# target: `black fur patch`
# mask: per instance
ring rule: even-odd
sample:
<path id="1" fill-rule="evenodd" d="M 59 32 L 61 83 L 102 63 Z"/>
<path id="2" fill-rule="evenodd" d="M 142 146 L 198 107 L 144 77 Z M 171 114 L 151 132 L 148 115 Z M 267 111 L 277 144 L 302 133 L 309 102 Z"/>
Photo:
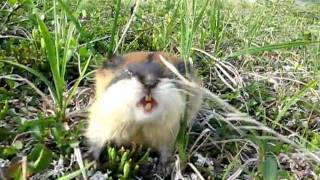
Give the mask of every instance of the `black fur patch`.
<path id="1" fill-rule="evenodd" d="M 111 57 L 109 61 L 106 61 L 104 67 L 113 69 L 115 75 L 109 84 L 108 87 L 119 81 L 124 79 L 128 79 L 132 77 L 136 77 L 145 87 L 150 89 L 155 87 L 159 81 L 163 78 L 175 79 L 176 77 L 170 70 L 154 61 L 154 57 L 155 53 L 150 53 L 145 60 L 137 63 L 129 64 L 127 67 L 119 68 L 125 61 L 123 57 L 115 55 Z M 191 73 L 191 63 L 180 60 L 175 66 L 181 75 L 185 76 Z"/>
<path id="2" fill-rule="evenodd" d="M 179 73 L 183 75 L 184 76 L 185 76 L 189 73 L 191 73 L 191 65 L 190 63 L 186 61 L 180 60 L 176 65 L 176 67 Z"/>
<path id="3" fill-rule="evenodd" d="M 155 53 L 150 53 L 147 57 L 148 62 L 150 62 L 154 60 L 154 57 Z"/>
<path id="4" fill-rule="evenodd" d="M 165 73 L 163 67 L 159 64 L 151 60 L 153 59 L 151 58 L 146 61 L 140 63 L 128 65 L 128 69 L 146 88 L 151 89 L 155 87 L 160 80 L 160 79 L 165 77 Z"/>
<path id="5" fill-rule="evenodd" d="M 122 56 L 117 55 L 113 55 L 109 57 L 108 60 L 105 61 L 103 65 L 103 68 L 108 68 L 115 69 L 122 65 L 123 65 L 124 61 L 125 61 Z"/>
<path id="6" fill-rule="evenodd" d="M 114 77 L 108 85 L 108 87 L 109 87 L 115 83 L 121 80 L 130 78 L 132 76 L 125 70 L 120 70 L 122 71 L 115 72 L 115 76 Z"/>
<path id="7" fill-rule="evenodd" d="M 143 62 L 134 64 L 130 64 L 128 67 L 128 70 L 134 74 L 132 75 L 139 77 L 137 78 L 142 79 L 145 77 L 149 75 L 151 75 L 158 78 L 163 78 L 164 76 L 164 70 L 161 65 L 153 61 L 145 61 Z"/>
<path id="8" fill-rule="evenodd" d="M 115 83 L 121 80 L 126 79 L 133 77 L 136 77 L 145 87 L 150 89 L 155 87 L 161 78 L 167 77 L 165 71 L 161 65 L 153 61 L 144 61 L 137 63 L 128 65 L 128 67 L 115 71 L 115 76 L 111 81 L 108 86 L 109 87 Z"/>

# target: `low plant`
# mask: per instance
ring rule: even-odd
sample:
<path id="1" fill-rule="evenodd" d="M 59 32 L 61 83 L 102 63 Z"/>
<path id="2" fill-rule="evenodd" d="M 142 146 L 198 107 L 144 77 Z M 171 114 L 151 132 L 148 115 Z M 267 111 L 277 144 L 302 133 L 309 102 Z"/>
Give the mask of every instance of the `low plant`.
<path id="1" fill-rule="evenodd" d="M 47 26 L 44 21 L 45 18 L 51 18 L 51 16 L 40 11 L 32 1 L 27 1 L 24 5 L 28 6 L 33 13 L 32 16 L 36 22 L 37 26 L 33 31 L 33 36 L 39 37 L 41 47 L 40 51 L 44 53 L 51 72 L 50 77 L 47 76 L 37 70 L 9 59 L 2 59 L 1 61 L 23 69 L 34 75 L 42 81 L 47 87 L 50 93 L 53 105 L 48 105 L 53 107 L 57 118 L 61 121 L 65 119 L 65 111 L 82 79 L 86 76 L 86 71 L 90 62 L 92 55 L 85 46 L 80 48 L 78 41 L 80 36 L 84 33 L 79 22 L 76 18 L 80 14 L 82 6 L 81 2 L 76 11 L 76 14 L 71 13 L 70 9 L 64 1 L 60 0 L 55 0 L 52 2 L 53 8 L 51 12 L 53 13 L 51 22 L 53 22 L 53 26 Z M 68 64 L 73 57 L 78 64 L 79 76 L 71 88 L 67 90 L 67 82 L 66 75 L 68 71 Z M 50 28 L 54 29 L 51 31 L 48 29 Z"/>

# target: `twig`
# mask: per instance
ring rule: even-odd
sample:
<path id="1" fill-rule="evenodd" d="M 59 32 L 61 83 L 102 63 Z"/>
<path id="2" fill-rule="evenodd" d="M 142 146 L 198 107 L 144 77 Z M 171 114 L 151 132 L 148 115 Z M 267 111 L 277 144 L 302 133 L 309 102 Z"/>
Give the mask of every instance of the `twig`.
<path id="1" fill-rule="evenodd" d="M 191 156 L 205 143 L 208 138 L 209 135 L 210 137 L 210 134 L 208 134 L 212 131 L 210 129 L 206 128 L 207 129 L 203 130 L 196 140 L 193 144 L 189 151 L 191 153 L 190 157 Z M 206 140 L 203 140 L 200 144 L 199 146 L 198 143 L 205 135 L 207 135 L 205 139 Z"/>
<path id="2" fill-rule="evenodd" d="M 107 39 L 108 39 L 112 36 L 108 35 L 107 36 L 101 37 L 93 40 L 86 43 L 85 43 L 78 45 L 77 49 L 78 48 L 88 45 L 86 44 L 90 44 L 100 41 Z"/>
<path id="3" fill-rule="evenodd" d="M 193 170 L 197 175 L 198 176 L 200 180 L 205 180 L 202 176 L 200 172 L 198 170 L 192 163 L 188 163 L 188 164 Z"/>
<path id="4" fill-rule="evenodd" d="M 74 147 L 74 153 L 76 157 L 77 162 L 80 168 L 80 170 L 82 174 L 84 180 L 87 180 L 86 169 L 85 169 L 82 157 L 81 152 L 79 148 L 79 146 L 75 146 L 77 147 Z"/>
<path id="5" fill-rule="evenodd" d="M 27 156 L 23 156 L 21 161 L 23 162 L 21 162 L 22 166 L 22 180 L 27 180 Z"/>
<path id="6" fill-rule="evenodd" d="M 175 159 L 176 158 L 174 165 L 175 163 L 175 171 L 176 171 L 173 178 L 170 178 L 176 180 L 184 179 L 182 174 L 181 171 L 180 163 L 181 163 L 180 159 L 178 155 L 175 155 Z"/>

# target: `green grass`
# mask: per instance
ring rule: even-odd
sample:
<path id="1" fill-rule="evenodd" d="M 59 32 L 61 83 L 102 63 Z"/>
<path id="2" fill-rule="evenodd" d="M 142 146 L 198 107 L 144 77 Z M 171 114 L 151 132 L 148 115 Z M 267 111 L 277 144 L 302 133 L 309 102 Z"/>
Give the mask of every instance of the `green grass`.
<path id="1" fill-rule="evenodd" d="M 79 77 L 66 98 L 64 96 L 66 89 L 66 77 L 67 65 L 72 56 L 78 55 L 77 60 L 83 59 L 83 58 L 81 53 L 77 53 L 77 44 L 78 38 L 82 29 L 79 23 L 71 13 L 64 1 L 53 1 L 53 17 L 54 27 L 53 35 L 49 31 L 48 27 L 42 19 L 42 15 L 31 1 L 29 4 L 30 8 L 34 13 L 33 15 L 37 23 L 37 30 L 41 38 L 40 40 L 46 59 L 49 64 L 52 76 L 53 84 L 51 82 L 44 74 L 34 69 L 28 67 L 22 64 L 16 63 L 9 60 L 2 60 L 2 61 L 21 68 L 30 72 L 45 83 L 50 91 L 54 104 L 56 115 L 61 122 L 65 117 L 65 112 L 66 108 L 74 94 L 76 89 L 84 75 L 91 59 L 91 54 L 87 59 L 85 65 L 79 69 Z M 77 29 L 80 32 L 76 32 L 76 27 Z M 58 4 L 60 8 L 58 9 Z M 79 49 L 83 51 L 84 49 Z M 88 53 L 86 53 L 87 57 Z"/>
<path id="2" fill-rule="evenodd" d="M 140 50 L 162 50 L 178 55 L 187 61 L 191 60 L 202 78 L 206 89 L 202 89 L 207 96 L 197 123 L 190 129 L 182 128 L 177 141 L 177 157 L 171 167 L 177 175 L 188 176 L 193 173 L 205 179 L 251 178 L 260 179 L 292 179 L 307 175 L 311 180 L 320 175 L 320 139 L 319 135 L 320 123 L 320 32 L 319 5 L 304 7 L 296 6 L 293 1 L 259 1 L 253 5 L 236 1 L 208 0 L 151 1 L 135 3 L 127 0 L 99 0 L 94 3 L 85 0 L 19 1 L 12 0 L 0 2 L 0 35 L 0 162 L 14 170 L 4 172 L 17 179 L 27 176 L 37 179 L 50 178 L 70 179 L 86 175 L 93 176 L 92 164 L 85 156 L 87 149 L 83 135 L 86 122 L 85 112 L 92 99 L 92 71 L 98 66 L 112 53 L 123 53 Z M 107 168 L 112 171 L 109 177 L 125 179 L 141 176 L 149 176 L 145 169 L 150 168 L 154 171 L 154 157 L 147 149 L 134 147 L 128 149 L 109 147 L 106 153 L 108 164 Z M 27 169 L 30 174 L 23 174 Z"/>

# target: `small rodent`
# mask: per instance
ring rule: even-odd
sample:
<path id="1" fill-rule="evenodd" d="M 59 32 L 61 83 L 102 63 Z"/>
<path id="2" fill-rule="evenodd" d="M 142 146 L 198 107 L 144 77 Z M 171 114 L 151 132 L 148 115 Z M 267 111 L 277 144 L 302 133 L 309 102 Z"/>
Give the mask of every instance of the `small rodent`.
<path id="1" fill-rule="evenodd" d="M 180 128 L 180 122 L 186 111 L 189 124 L 200 109 L 202 100 L 202 96 L 200 92 L 183 88 L 173 81 L 176 76 L 160 61 L 160 54 L 169 62 L 175 66 L 182 75 L 186 75 L 187 70 L 192 80 L 197 80 L 195 74 L 190 67 L 182 60 L 174 56 L 161 52 L 133 52 L 120 56 L 114 56 L 105 62 L 102 68 L 98 69 L 95 75 L 95 87 L 96 89 L 95 100 L 90 108 L 89 113 L 88 127 L 86 131 L 86 135 L 94 158 L 99 159 L 102 148 L 109 142 L 119 145 L 124 145 L 133 142 L 151 147 L 160 153 L 160 163 L 166 163 L 171 156 L 176 138 Z M 189 101 L 186 100 L 186 94 L 189 94 Z"/>

